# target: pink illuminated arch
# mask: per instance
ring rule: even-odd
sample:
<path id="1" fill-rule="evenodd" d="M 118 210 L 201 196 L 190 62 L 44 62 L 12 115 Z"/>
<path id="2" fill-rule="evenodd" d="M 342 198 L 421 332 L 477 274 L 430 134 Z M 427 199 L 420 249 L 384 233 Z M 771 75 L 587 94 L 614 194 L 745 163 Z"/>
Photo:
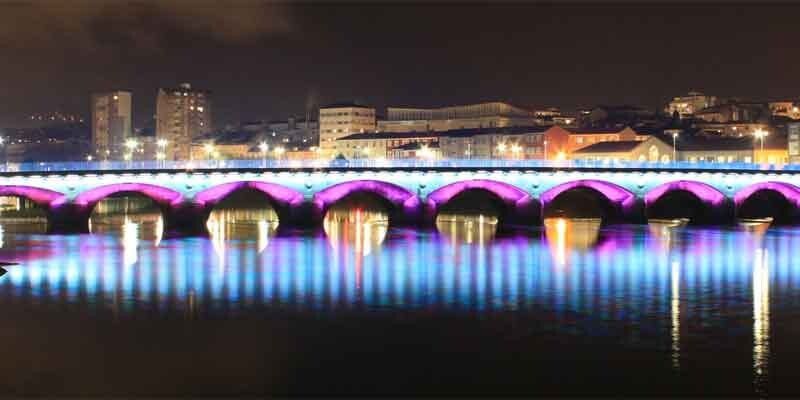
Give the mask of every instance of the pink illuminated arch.
<path id="1" fill-rule="evenodd" d="M 445 204 L 461 193 L 468 190 L 483 190 L 493 194 L 499 198 L 503 203 L 510 207 L 512 211 L 519 212 L 527 212 L 532 207 L 536 205 L 536 200 L 529 194 L 523 190 L 513 185 L 506 183 L 492 180 L 480 179 L 468 180 L 448 184 L 437 189 L 430 193 L 427 198 L 426 203 L 428 210 L 431 216 L 435 216 L 441 206 Z"/>
<path id="2" fill-rule="evenodd" d="M 74 204 L 84 207 L 92 207 L 101 200 L 115 194 L 128 192 L 140 194 L 150 198 L 159 204 L 173 206 L 180 204 L 183 200 L 182 194 L 175 190 L 155 185 L 140 183 L 121 183 L 97 187 L 83 192 L 74 198 Z"/>
<path id="3" fill-rule="evenodd" d="M 256 190 L 263 193 L 279 206 L 297 207 L 303 202 L 303 195 L 298 191 L 278 184 L 256 181 L 239 181 L 222 184 L 203 190 L 195 195 L 194 201 L 201 206 L 206 207 L 215 205 L 234 192 L 238 190 L 247 188 Z"/>
<path id="4" fill-rule="evenodd" d="M 567 191 L 578 188 L 585 188 L 592 189 L 604 196 L 609 202 L 620 207 L 624 211 L 629 211 L 634 207 L 636 200 L 635 194 L 628 190 L 618 185 L 608 182 L 600 180 L 578 180 L 561 184 L 547 190 L 541 194 L 540 199 L 543 208 L 561 194 Z"/>
<path id="5" fill-rule="evenodd" d="M 0 196 L 11 196 L 25 198 L 31 200 L 39 206 L 47 209 L 51 207 L 57 206 L 66 202 L 66 198 L 62 193 L 46 189 L 21 185 L 0 185 Z"/>
<path id="6" fill-rule="evenodd" d="M 702 182 L 683 180 L 663 183 L 662 184 L 650 190 L 645 196 L 645 205 L 650 206 L 660 199 L 664 195 L 673 191 L 680 190 L 690 192 L 703 202 L 714 207 L 722 205 L 727 198 L 724 194 L 712 186 Z"/>
<path id="7" fill-rule="evenodd" d="M 737 207 L 741 206 L 747 199 L 758 191 L 767 190 L 778 192 L 789 202 L 796 207 L 800 208 L 800 187 L 784 182 L 763 182 L 759 183 L 756 183 L 739 190 L 734 196 L 734 202 Z"/>
<path id="8" fill-rule="evenodd" d="M 357 193 L 370 193 L 378 196 L 384 199 L 401 211 L 404 216 L 408 217 L 412 217 L 418 214 L 421 208 L 421 202 L 418 196 L 414 193 L 400 186 L 386 182 L 374 180 L 356 180 L 333 185 L 316 193 L 313 198 L 313 206 L 318 217 L 324 216 L 328 208 L 333 204 L 349 195 Z"/>

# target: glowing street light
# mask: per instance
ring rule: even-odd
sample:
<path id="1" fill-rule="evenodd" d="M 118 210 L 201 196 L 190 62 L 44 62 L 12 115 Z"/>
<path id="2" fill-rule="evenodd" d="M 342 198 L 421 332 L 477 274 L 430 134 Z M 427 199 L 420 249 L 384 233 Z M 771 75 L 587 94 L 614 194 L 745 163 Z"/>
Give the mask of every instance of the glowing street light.
<path id="1" fill-rule="evenodd" d="M 138 142 L 135 138 L 130 138 L 125 141 L 124 146 L 128 149 L 128 153 L 125 156 L 125 160 L 130 161 L 132 161 L 134 152 L 138 146 Z"/>
<path id="2" fill-rule="evenodd" d="M 522 147 L 517 144 L 513 144 L 511 147 L 511 151 L 514 156 L 514 158 L 518 158 L 520 151 L 521 153 Z"/>
<path id="3" fill-rule="evenodd" d="M 259 143 L 258 147 L 261 153 L 262 157 L 262 162 L 266 167 L 266 159 L 269 148 L 269 144 L 265 141 L 263 141 Z"/>
<path id="4" fill-rule="evenodd" d="M 208 157 L 212 156 L 212 155 L 214 152 L 214 147 L 213 143 L 208 142 L 210 143 L 205 143 L 203 146 L 203 148 Z"/>
<path id="5" fill-rule="evenodd" d="M 766 131 L 762 129 L 756 129 L 758 130 L 754 131 L 754 136 L 759 139 L 760 139 L 760 157 L 763 161 L 764 143 L 764 138 L 769 135 L 768 131 Z"/>
<path id="6" fill-rule="evenodd" d="M 673 132 L 672 136 L 673 140 L 673 162 L 677 162 L 676 153 L 676 140 L 678 136 L 678 134 L 677 132 Z"/>
<path id="7" fill-rule="evenodd" d="M 285 152 L 285 150 L 283 147 L 279 146 L 273 150 L 275 154 L 276 158 L 280 158 Z"/>
<path id="8" fill-rule="evenodd" d="M 546 162 L 547 158 L 547 148 L 548 142 L 549 141 L 545 140 L 543 142 L 543 148 L 544 146 L 543 153 L 543 158 Z"/>
<path id="9" fill-rule="evenodd" d="M 505 152 L 507 147 L 505 143 L 501 142 L 502 143 L 498 143 L 497 147 L 497 151 L 502 154 L 503 153 Z"/>

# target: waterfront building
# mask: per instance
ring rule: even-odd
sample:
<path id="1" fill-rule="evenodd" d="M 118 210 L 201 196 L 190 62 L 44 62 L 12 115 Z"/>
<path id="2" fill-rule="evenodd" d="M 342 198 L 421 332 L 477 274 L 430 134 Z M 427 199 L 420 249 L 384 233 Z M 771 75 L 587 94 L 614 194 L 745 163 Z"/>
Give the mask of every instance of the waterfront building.
<path id="1" fill-rule="evenodd" d="M 742 137 L 753 136 L 754 132 L 771 129 L 771 125 L 767 123 L 755 122 L 737 122 L 732 121 L 728 122 L 696 122 L 692 126 L 702 133 L 713 136 L 736 137 Z"/>
<path id="2" fill-rule="evenodd" d="M 680 118 L 688 118 L 693 117 L 696 112 L 714 106 L 718 104 L 718 99 L 716 96 L 706 95 L 699 92 L 691 91 L 685 96 L 674 97 L 672 101 L 667 104 L 664 111 L 667 115 L 672 115 L 676 112 L 679 114 Z"/>
<path id="3" fill-rule="evenodd" d="M 427 143 L 423 142 L 413 142 L 391 148 L 389 151 L 389 158 L 396 159 L 437 159 L 441 158 L 440 146 L 438 142 L 431 142 Z"/>
<path id="4" fill-rule="evenodd" d="M 550 130 L 547 135 L 548 159 L 566 159 L 575 151 L 599 142 L 644 140 L 648 135 L 641 135 L 628 126 L 620 129 L 616 128 L 578 128 L 570 129 Z"/>
<path id="5" fill-rule="evenodd" d="M 391 156 L 390 150 L 412 143 L 430 144 L 437 143 L 439 139 L 439 134 L 435 132 L 373 132 L 369 133 L 361 133 L 349 135 L 340 138 L 336 140 L 335 154 L 340 154 L 348 159 L 367 158 L 387 158 Z"/>
<path id="6" fill-rule="evenodd" d="M 414 108 L 388 107 L 386 119 L 378 122 L 377 130 L 381 132 L 438 131 L 446 131 L 460 129 L 488 128 L 514 126 L 530 126 L 536 124 L 536 116 L 531 111 L 501 102 L 489 102 L 484 103 L 436 108 Z"/>
<path id="7" fill-rule="evenodd" d="M 186 160 L 191 159 L 191 147 L 193 140 L 212 131 L 211 105 L 211 93 L 206 90 L 201 90 L 194 88 L 187 82 L 174 88 L 160 88 L 158 91 L 156 109 L 156 140 L 162 140 L 166 143 L 165 156 L 166 160 Z"/>
<path id="8" fill-rule="evenodd" d="M 644 140 L 632 140 L 599 142 L 582 148 L 577 150 L 571 154 L 571 159 L 578 160 L 602 162 L 636 161 L 643 162 L 671 162 L 673 158 L 673 147 L 655 136 L 651 136 Z"/>
<path id="9" fill-rule="evenodd" d="M 776 102 L 771 102 L 767 105 L 769 105 L 770 112 L 773 117 L 785 117 L 794 120 L 800 120 L 800 101 L 778 101 Z"/>
<path id="10" fill-rule="evenodd" d="M 327 158 L 331 158 L 337 155 L 337 139 L 354 134 L 371 132 L 375 132 L 375 109 L 367 106 L 352 102 L 353 103 L 336 103 L 321 107 L 319 111 L 319 146 L 321 156 Z"/>
<path id="11" fill-rule="evenodd" d="M 785 164 L 789 159 L 787 139 L 784 135 L 769 135 L 764 138 L 763 151 L 761 145 L 761 140 L 751 137 L 706 137 L 702 136 L 690 138 L 680 138 L 677 143 L 678 161 L 717 163 L 732 163 L 736 162 L 751 163 Z"/>
<path id="12" fill-rule="evenodd" d="M 800 122 L 795 122 L 787 124 L 788 138 L 787 143 L 788 161 L 791 163 L 800 163 Z"/>
<path id="13" fill-rule="evenodd" d="M 113 92 L 97 93 L 92 95 L 91 102 L 92 119 L 91 124 L 91 130 L 92 158 L 99 160 L 115 160 L 122 159 L 125 141 L 132 136 L 132 96 L 130 91 L 111 91 Z"/>
<path id="14" fill-rule="evenodd" d="M 694 117 L 699 120 L 711 123 L 769 123 L 770 115 L 770 110 L 767 103 L 757 102 L 749 102 L 732 99 L 724 103 L 718 104 L 695 112 Z"/>
<path id="15" fill-rule="evenodd" d="M 442 156 L 446 158 L 502 159 L 545 159 L 546 137 L 554 131 L 563 131 L 563 128 L 556 126 L 516 126 L 493 128 L 453 130 L 442 132 L 439 140 Z"/>

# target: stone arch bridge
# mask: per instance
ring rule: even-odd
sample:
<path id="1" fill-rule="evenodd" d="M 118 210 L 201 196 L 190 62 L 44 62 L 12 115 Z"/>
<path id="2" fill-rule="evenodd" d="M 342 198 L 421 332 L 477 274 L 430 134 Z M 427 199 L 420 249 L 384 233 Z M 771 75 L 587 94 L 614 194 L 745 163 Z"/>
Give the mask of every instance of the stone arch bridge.
<path id="1" fill-rule="evenodd" d="M 135 193 L 151 198 L 161 207 L 165 217 L 165 229 L 171 235 L 204 235 L 206 219 L 215 205 L 234 192 L 246 188 L 262 192 L 278 213 L 281 226 L 305 227 L 318 225 L 331 205 L 354 193 L 370 193 L 384 200 L 389 205 L 392 224 L 431 224 L 442 207 L 465 192 L 481 192 L 501 206 L 501 225 L 532 225 L 540 222 L 543 215 L 558 213 L 560 205 L 568 204 L 571 195 L 580 192 L 590 195 L 579 200 L 602 203 L 607 220 L 642 222 L 648 217 L 656 217 L 659 209 L 685 210 L 704 223 L 728 223 L 754 202 L 767 214 L 780 210 L 793 218 L 800 215 L 800 173 L 780 171 L 661 169 L 540 168 L 377 168 L 152 170 L 51 172 L 8 172 L 0 174 L 0 196 L 16 196 L 29 199 L 47 211 L 51 232 L 88 232 L 88 220 L 95 205 L 106 197 L 127 193 Z"/>

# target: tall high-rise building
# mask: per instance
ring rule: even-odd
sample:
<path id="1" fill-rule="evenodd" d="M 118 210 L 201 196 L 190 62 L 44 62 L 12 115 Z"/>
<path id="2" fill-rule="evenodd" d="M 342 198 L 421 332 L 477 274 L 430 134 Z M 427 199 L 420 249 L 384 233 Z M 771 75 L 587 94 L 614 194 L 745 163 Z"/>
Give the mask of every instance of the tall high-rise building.
<path id="1" fill-rule="evenodd" d="M 127 91 L 114 91 L 105 93 L 99 93 L 92 95 L 92 149 L 93 155 L 97 160 L 120 159 L 123 153 L 125 140 L 132 135 L 132 112 L 131 93 Z"/>
<path id="2" fill-rule="evenodd" d="M 210 91 L 193 89 L 190 84 L 184 83 L 175 88 L 160 88 L 157 97 L 156 124 L 156 138 L 161 143 L 165 143 L 164 155 L 167 160 L 189 160 L 191 156 L 191 144 L 194 139 L 210 132 L 212 128 Z"/>
<path id="3" fill-rule="evenodd" d="M 376 126 L 375 109 L 373 108 L 353 103 L 339 103 L 320 107 L 319 124 L 319 146 L 322 157 L 333 157 L 336 150 L 336 140 L 341 137 L 356 133 L 362 133 L 374 131 Z"/>

